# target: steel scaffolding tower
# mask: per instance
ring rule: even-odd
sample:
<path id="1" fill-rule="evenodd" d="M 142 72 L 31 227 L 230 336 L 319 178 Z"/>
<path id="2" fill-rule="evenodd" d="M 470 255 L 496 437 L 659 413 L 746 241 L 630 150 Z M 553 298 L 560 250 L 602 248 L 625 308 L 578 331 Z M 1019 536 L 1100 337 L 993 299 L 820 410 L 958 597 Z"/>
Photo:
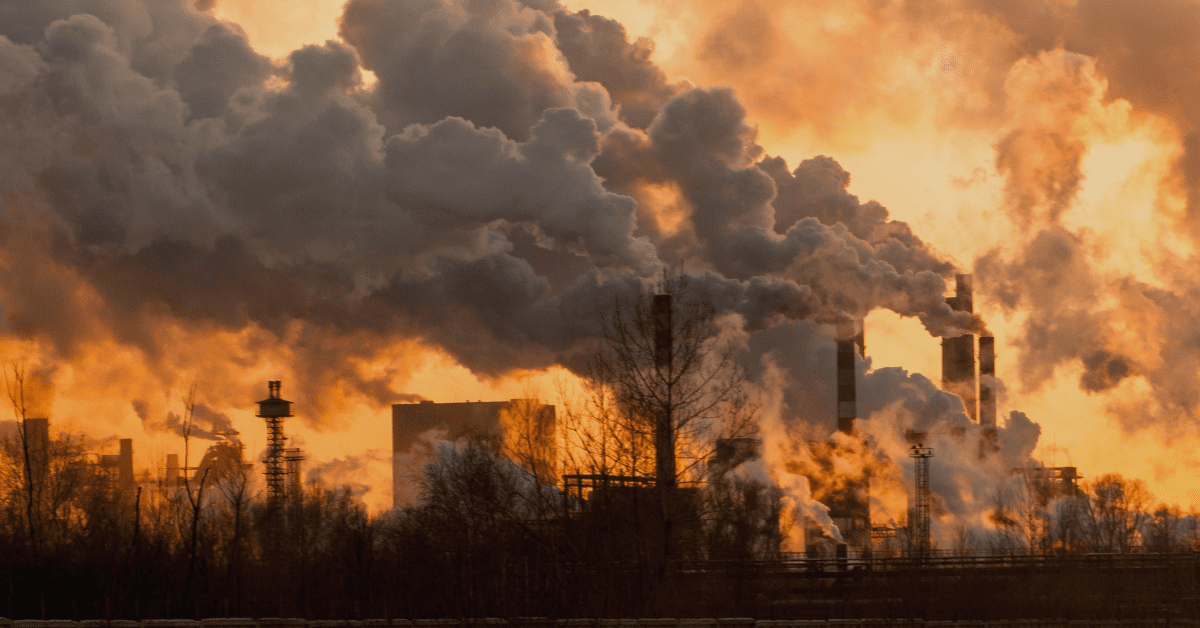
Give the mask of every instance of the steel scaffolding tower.
<path id="1" fill-rule="evenodd" d="M 286 495 L 285 444 L 287 440 L 283 432 L 283 419 L 293 416 L 290 407 L 291 402 L 280 398 L 281 381 L 269 381 L 269 398 L 258 402 L 260 406 L 258 416 L 266 420 L 268 435 L 268 447 L 265 460 L 265 473 L 267 481 L 269 505 L 278 505 Z"/>
<path id="2" fill-rule="evenodd" d="M 924 447 L 919 443 L 911 447 L 910 457 L 914 458 L 916 475 L 915 506 L 913 516 L 914 529 L 913 547 L 915 554 L 920 557 L 924 557 L 931 548 L 930 511 L 931 497 L 929 483 L 929 459 L 933 457 L 933 449 Z"/>

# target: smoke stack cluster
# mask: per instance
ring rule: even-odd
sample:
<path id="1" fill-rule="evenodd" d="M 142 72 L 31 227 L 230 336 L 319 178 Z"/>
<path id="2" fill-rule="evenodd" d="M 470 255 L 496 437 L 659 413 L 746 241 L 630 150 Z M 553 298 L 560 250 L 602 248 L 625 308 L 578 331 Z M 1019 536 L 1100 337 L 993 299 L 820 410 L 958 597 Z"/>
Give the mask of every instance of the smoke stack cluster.
<path id="1" fill-rule="evenodd" d="M 836 326 L 837 356 L 837 430 L 847 434 L 852 434 L 854 430 L 854 422 L 857 418 L 857 396 L 855 358 L 855 348 L 857 344 L 860 357 L 865 357 L 864 330 L 862 320 L 839 322 Z"/>
<path id="2" fill-rule="evenodd" d="M 976 370 L 976 356 L 975 337 L 972 333 L 953 338 L 943 338 L 942 343 L 943 389 L 957 395 L 963 400 L 966 413 L 972 421 L 977 421 L 983 429 L 983 439 L 980 444 L 980 456 L 984 457 L 998 450 L 997 435 L 997 412 L 995 392 L 995 345 L 993 336 L 987 335 L 978 338 L 978 370 Z M 973 301 L 972 278 L 970 274 L 956 274 L 956 295 L 947 299 L 947 303 L 956 311 L 973 313 Z"/>

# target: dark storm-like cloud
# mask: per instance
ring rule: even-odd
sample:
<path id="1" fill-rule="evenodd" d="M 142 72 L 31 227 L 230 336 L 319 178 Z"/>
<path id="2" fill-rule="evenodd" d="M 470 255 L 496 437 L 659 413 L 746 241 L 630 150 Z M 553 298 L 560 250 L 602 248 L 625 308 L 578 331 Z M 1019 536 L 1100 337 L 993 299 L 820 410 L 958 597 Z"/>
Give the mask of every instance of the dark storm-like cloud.
<path id="1" fill-rule="evenodd" d="M 654 164 L 648 167 L 629 171 L 630 177 L 651 176 L 677 186 L 691 207 L 690 223 L 695 239 L 697 261 L 724 275 L 744 279 L 759 275 L 779 275 L 810 286 L 832 309 L 857 318 L 876 307 L 885 307 L 906 316 L 918 316 L 934 335 L 956 335 L 963 330 L 983 328 L 978 321 L 945 308 L 943 276 L 952 270 L 901 225 L 893 227 L 904 241 L 886 233 L 885 215 L 875 217 L 880 233 L 873 233 L 874 243 L 857 238 L 842 221 L 825 223 L 810 215 L 788 226 L 781 234 L 776 232 L 780 214 L 773 201 L 779 200 L 775 179 L 756 163 L 763 151 L 755 142 L 755 130 L 745 122 L 746 112 L 730 89 L 696 89 L 685 91 L 667 104 L 641 140 L 638 131 L 625 131 L 633 140 L 617 139 L 614 160 L 625 158 Z M 798 218 L 796 192 L 791 192 L 782 201 L 785 220 Z M 780 159 L 766 165 L 776 172 L 787 169 Z M 600 161 L 600 173 L 608 174 L 612 161 Z"/>
<path id="2" fill-rule="evenodd" d="M 554 13 L 557 46 L 566 58 L 572 71 L 579 80 L 599 82 L 608 92 L 612 100 L 619 108 L 620 119 L 630 126 L 643 129 L 649 126 L 664 104 L 687 86 L 669 83 L 665 73 L 650 60 L 655 44 L 645 37 L 629 43 L 624 27 L 617 21 L 597 15 L 593 15 L 585 9 L 577 13 L 559 10 Z"/>
<path id="3" fill-rule="evenodd" d="M 68 360 L 106 342 L 134 348 L 169 389 L 187 368 L 235 373 L 274 350 L 294 364 L 294 398 L 319 427 L 326 396 L 340 390 L 382 404 L 409 398 L 388 383 L 396 372 L 354 367 L 383 361 L 394 344 L 411 340 L 437 347 L 480 375 L 502 376 L 515 369 L 577 364 L 580 353 L 602 335 L 599 312 L 644 291 L 665 266 L 685 266 L 694 289 L 724 314 L 735 314 L 753 338 L 796 320 L 826 323 L 861 317 L 879 306 L 919 319 L 937 336 L 980 330 L 979 320 L 950 310 L 942 296 L 951 267 L 879 205 L 847 194 L 848 175 L 828 156 L 806 161 L 791 172 L 781 158 L 765 159 L 735 92 L 670 84 L 650 60 L 648 42 L 629 42 L 619 23 L 547 3 L 354 0 L 346 5 L 341 41 L 305 46 L 274 62 L 253 51 L 241 29 L 179 3 L 103 7 L 80 3 L 8 11 L 13 20 L 0 27 L 0 100 L 11 114 L 0 120 L 8 143 L 0 151 L 4 261 L 15 273 L 0 286 L 5 333 L 40 341 L 58 359 Z M 196 366 L 175 344 L 179 334 L 237 336 L 232 353 Z M 648 224 L 661 209 L 637 201 L 648 184 L 679 191 L 681 218 L 676 235 Z M 229 385 L 206 403 L 241 404 L 246 391 Z M 362 68 L 375 72 L 376 84 L 364 85 Z"/>
<path id="4" fill-rule="evenodd" d="M 375 73 L 379 80 L 371 93 L 381 120 L 392 133 L 411 123 L 431 124 L 450 116 L 461 117 L 480 127 L 495 127 L 514 140 L 524 140 L 546 109 L 572 106 L 596 121 L 606 131 L 615 120 L 607 92 L 595 84 L 574 82 L 567 64 L 554 44 L 552 17 L 511 0 L 462 3 L 433 0 L 394 2 L 387 0 L 353 0 L 346 5 L 340 34 L 357 50 L 365 68 Z"/>

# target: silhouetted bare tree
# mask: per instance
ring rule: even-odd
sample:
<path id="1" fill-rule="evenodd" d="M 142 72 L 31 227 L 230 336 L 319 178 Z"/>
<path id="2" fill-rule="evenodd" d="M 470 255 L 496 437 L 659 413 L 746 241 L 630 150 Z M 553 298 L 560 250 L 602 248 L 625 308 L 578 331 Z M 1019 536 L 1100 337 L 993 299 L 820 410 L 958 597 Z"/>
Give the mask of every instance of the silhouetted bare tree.
<path id="1" fill-rule="evenodd" d="M 1151 502 L 1152 497 L 1144 482 L 1140 479 L 1128 480 L 1117 474 L 1106 474 L 1097 479 L 1090 487 L 1090 498 L 1083 525 L 1086 541 L 1092 551 L 1104 551 L 1127 552 L 1140 542 L 1140 530 L 1148 515 L 1144 512 Z"/>

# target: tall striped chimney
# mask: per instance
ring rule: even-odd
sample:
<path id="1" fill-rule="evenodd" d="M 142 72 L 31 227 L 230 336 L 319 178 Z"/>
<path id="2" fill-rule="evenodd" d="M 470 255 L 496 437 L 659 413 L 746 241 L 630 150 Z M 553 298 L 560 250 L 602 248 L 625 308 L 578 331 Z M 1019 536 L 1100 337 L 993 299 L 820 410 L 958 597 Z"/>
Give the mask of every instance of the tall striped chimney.
<path id="1" fill-rule="evenodd" d="M 858 352 L 861 357 L 865 357 L 864 329 L 862 320 L 838 322 L 836 326 L 837 356 L 837 409 L 838 431 L 851 435 L 854 430 L 854 422 L 857 417 L 855 345 L 858 344 Z"/>
<path id="2" fill-rule="evenodd" d="M 975 336 L 971 334 L 964 334 L 955 338 L 942 338 L 942 357 L 943 389 L 961 397 L 968 417 L 973 421 L 978 420 L 977 405 L 977 385 L 975 357 Z M 954 311 L 973 312 L 972 278 L 970 274 L 956 274 L 956 296 L 947 298 L 947 302 Z"/>
<path id="3" fill-rule="evenodd" d="M 997 432 L 997 410 L 995 394 L 995 360 L 994 337 L 990 336 L 980 336 L 979 341 L 979 416 L 980 424 L 983 429 L 983 442 L 981 442 L 981 457 L 985 457 L 989 454 L 998 451 Z"/>

